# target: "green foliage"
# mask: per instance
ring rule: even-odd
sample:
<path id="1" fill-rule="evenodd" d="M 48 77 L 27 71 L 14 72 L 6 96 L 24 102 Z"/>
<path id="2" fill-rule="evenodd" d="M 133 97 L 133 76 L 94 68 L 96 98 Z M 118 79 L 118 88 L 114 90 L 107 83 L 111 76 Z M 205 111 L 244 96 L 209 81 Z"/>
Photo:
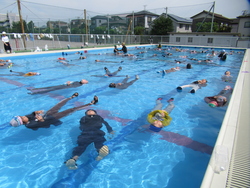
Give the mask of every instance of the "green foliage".
<path id="1" fill-rule="evenodd" d="M 13 22 L 12 25 L 12 29 L 11 27 L 10 32 L 17 33 L 22 33 L 22 31 L 20 21 L 16 22 Z M 23 19 L 23 23 L 25 32 L 26 32 L 27 28 L 26 20 L 25 22 Z"/>
<path id="2" fill-rule="evenodd" d="M 231 32 L 232 27 L 226 26 L 224 25 L 220 27 L 218 31 L 219 32 Z"/>
<path id="3" fill-rule="evenodd" d="M 169 18 L 163 17 L 165 16 L 160 16 L 160 17 L 154 20 L 152 25 L 151 34 L 154 35 L 165 35 L 174 30 L 173 28 L 173 24 L 171 19 Z"/>
<path id="4" fill-rule="evenodd" d="M 104 26 L 98 26 L 100 27 L 95 27 L 97 28 L 93 29 L 92 33 L 95 34 L 104 34 L 104 31 L 105 33 L 107 28 Z"/>
<path id="5" fill-rule="evenodd" d="M 201 22 L 198 22 L 196 25 L 197 30 L 198 28 L 200 29 L 196 32 L 210 32 L 211 30 L 211 24 L 213 23 L 209 22 L 204 22 L 201 26 Z M 212 32 L 217 32 L 219 30 L 219 26 L 217 22 L 216 24 L 214 21 L 213 25 L 213 29 Z"/>
<path id="6" fill-rule="evenodd" d="M 27 30 L 24 32 L 29 33 L 34 33 L 34 28 L 35 26 L 33 21 L 30 21 L 27 25 Z"/>
<path id="7" fill-rule="evenodd" d="M 231 32 L 231 30 L 232 28 L 226 25 L 223 25 L 219 26 L 219 24 L 215 22 L 213 24 L 213 28 L 212 32 Z M 204 22 L 201 26 L 201 22 L 198 22 L 196 25 L 197 30 L 200 26 L 200 30 L 199 28 L 198 32 L 210 32 L 211 30 L 211 26 L 212 22 Z"/>
<path id="8" fill-rule="evenodd" d="M 144 33 L 145 28 L 141 26 L 138 26 L 134 28 L 134 34 L 137 35 L 143 35 Z"/>

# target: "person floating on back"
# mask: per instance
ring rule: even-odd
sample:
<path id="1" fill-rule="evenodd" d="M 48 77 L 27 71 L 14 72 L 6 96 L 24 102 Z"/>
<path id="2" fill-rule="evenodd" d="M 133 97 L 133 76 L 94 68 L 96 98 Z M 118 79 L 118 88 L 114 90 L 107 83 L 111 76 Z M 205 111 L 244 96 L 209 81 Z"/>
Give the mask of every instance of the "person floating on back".
<path id="1" fill-rule="evenodd" d="M 127 82 L 130 77 L 129 76 L 125 76 L 127 77 L 120 83 L 110 83 L 109 86 L 110 88 L 125 89 L 129 87 L 130 86 L 140 78 L 138 77 L 140 76 L 136 75 L 134 80 L 133 80 L 129 82 Z"/>
<path id="2" fill-rule="evenodd" d="M 28 94 L 39 94 L 46 93 L 52 91 L 64 89 L 70 88 L 74 88 L 79 87 L 85 84 L 88 84 L 88 81 L 84 79 L 83 79 L 79 81 L 73 81 L 75 82 L 69 81 L 68 81 L 64 84 L 59 85 L 55 86 L 44 87 L 40 88 L 28 88 L 26 89 L 32 92 Z"/>
<path id="3" fill-rule="evenodd" d="M 76 107 L 71 108 L 60 112 L 59 111 L 68 101 L 78 96 L 78 93 L 74 93 L 71 97 L 67 98 L 64 99 L 57 104 L 45 113 L 41 110 L 32 112 L 33 113 L 23 116 L 14 116 L 14 118 L 10 121 L 10 125 L 14 127 L 18 127 L 19 126 L 24 125 L 28 128 L 35 130 L 39 128 L 49 128 L 51 124 L 57 126 L 63 123 L 58 119 L 60 119 L 74 112 L 82 109 L 85 107 L 89 106 L 98 102 L 98 97 L 94 96 L 93 100 L 90 103 Z"/>
<path id="4" fill-rule="evenodd" d="M 183 88 L 191 87 L 192 89 L 191 88 L 190 93 L 194 93 L 199 89 L 201 89 L 201 87 L 206 87 L 207 85 L 207 81 L 206 79 L 202 79 L 202 80 L 195 81 L 190 84 L 181 86 L 179 86 L 176 88 L 178 92 L 182 92 Z"/>
<path id="5" fill-rule="evenodd" d="M 163 105 L 161 101 L 162 101 L 162 98 L 158 98 L 156 101 L 156 105 L 155 106 L 149 114 L 148 113 L 147 120 L 150 124 L 149 129 L 152 131 L 157 132 L 161 131 L 162 128 L 169 125 L 172 119 L 169 115 L 174 108 L 175 106 L 173 102 L 174 100 L 175 99 L 171 98 L 167 101 L 168 103 L 168 105 L 163 109 L 162 110 Z"/>
<path id="6" fill-rule="evenodd" d="M 81 118 L 80 123 L 80 127 L 79 127 L 82 132 L 81 133 L 78 137 L 77 142 L 78 146 L 77 146 L 73 149 L 72 156 L 70 159 L 65 162 L 66 165 L 69 170 L 73 170 L 77 169 L 77 165 L 76 162 L 82 154 L 91 143 L 94 143 L 94 145 L 98 153 L 96 160 L 99 161 L 109 154 L 109 149 L 107 145 L 104 145 L 105 140 L 106 142 L 105 136 L 105 132 L 101 130 L 102 129 L 104 123 L 109 134 L 114 134 L 114 131 L 113 131 L 111 126 L 99 115 L 98 115 L 96 111 L 92 109 L 90 109 L 85 112 L 85 116 Z"/>
<path id="7" fill-rule="evenodd" d="M 225 88 L 216 95 L 215 96 L 207 97 L 204 98 L 205 102 L 211 107 L 221 107 L 226 105 L 229 100 L 229 99 L 232 94 L 233 90 L 230 86 L 226 86 Z"/>
<path id="8" fill-rule="evenodd" d="M 11 74 L 0 74 L 0 76 L 25 76 L 23 77 L 31 76 L 35 76 L 42 75 L 38 72 L 28 72 L 28 73 L 13 71 L 14 70 L 10 70 Z M 9 64 L 8 67 L 9 68 L 11 68 L 13 64 Z"/>

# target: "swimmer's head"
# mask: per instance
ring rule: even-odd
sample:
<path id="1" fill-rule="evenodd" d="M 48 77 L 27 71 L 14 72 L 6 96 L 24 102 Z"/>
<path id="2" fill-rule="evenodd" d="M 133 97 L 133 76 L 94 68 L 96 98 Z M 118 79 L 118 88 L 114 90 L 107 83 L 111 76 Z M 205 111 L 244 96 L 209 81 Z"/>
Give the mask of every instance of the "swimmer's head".
<path id="1" fill-rule="evenodd" d="M 230 75 L 230 71 L 226 71 L 225 74 L 226 75 Z"/>
<path id="2" fill-rule="evenodd" d="M 205 79 L 203 79 L 201 80 L 202 84 L 208 83 L 207 82 L 207 80 Z"/>
<path id="3" fill-rule="evenodd" d="M 35 75 L 41 75 L 41 73 L 37 72 L 36 71 Z"/>
<path id="4" fill-rule="evenodd" d="M 191 69 L 192 67 L 190 63 L 188 63 L 186 67 L 187 69 Z"/>
<path id="5" fill-rule="evenodd" d="M 98 114 L 97 113 L 94 109 L 88 109 L 85 113 L 85 115 L 89 116 L 93 116 Z"/>
<path id="6" fill-rule="evenodd" d="M 84 79 L 83 78 L 80 82 L 82 83 L 80 84 L 88 84 L 88 81 Z"/>
<path id="7" fill-rule="evenodd" d="M 111 88 L 115 88 L 116 86 L 116 84 L 114 83 L 110 83 L 109 86 Z"/>
<path id="8" fill-rule="evenodd" d="M 207 104 L 211 107 L 213 107 L 213 108 L 218 106 L 218 103 L 215 101 L 211 101 Z"/>
<path id="9" fill-rule="evenodd" d="M 17 127 L 23 124 L 23 122 L 20 116 L 15 116 L 11 119 L 10 124 L 11 126 L 16 127 Z"/>

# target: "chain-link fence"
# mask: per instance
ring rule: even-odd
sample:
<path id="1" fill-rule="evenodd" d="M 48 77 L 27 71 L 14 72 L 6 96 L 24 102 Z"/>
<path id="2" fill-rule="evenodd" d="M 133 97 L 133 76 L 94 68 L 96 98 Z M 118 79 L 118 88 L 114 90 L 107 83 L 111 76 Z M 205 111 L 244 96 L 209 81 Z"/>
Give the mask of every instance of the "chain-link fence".
<path id="1" fill-rule="evenodd" d="M 88 35 L 84 34 L 80 35 L 76 34 L 31 34 L 24 34 L 26 35 L 18 34 L 7 34 L 9 37 L 11 46 L 14 52 L 23 51 L 28 51 L 28 52 L 49 50 L 64 49 L 68 48 L 73 49 L 100 47 L 106 47 L 120 44 L 124 41 L 128 45 L 153 44 L 185 45 L 194 46 L 203 46 L 226 47 L 235 47 L 250 48 L 250 38 L 246 37 L 242 38 L 229 36 L 225 35 L 226 36 L 211 35 L 207 36 L 203 35 L 199 36 L 191 36 L 190 34 L 181 36 L 177 33 L 163 36 L 153 35 L 115 35 L 93 34 Z M 0 46 L 1 52 L 4 53 L 3 47 L 4 46 Z"/>

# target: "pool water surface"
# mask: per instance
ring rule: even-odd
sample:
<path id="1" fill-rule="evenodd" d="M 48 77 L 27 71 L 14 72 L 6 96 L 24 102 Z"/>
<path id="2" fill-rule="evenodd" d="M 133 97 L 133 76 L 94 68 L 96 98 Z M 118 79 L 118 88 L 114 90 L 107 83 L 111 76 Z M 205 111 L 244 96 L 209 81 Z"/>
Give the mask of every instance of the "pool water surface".
<path id="1" fill-rule="evenodd" d="M 58 57 L 62 57 L 62 52 L 54 53 L 49 55 L 43 54 L 28 56 L 19 56 L 11 58 L 14 63 L 12 70 L 22 72 L 38 72 L 42 75 L 29 77 L 13 76 L 8 68 L 0 68 L 0 75 L 1 88 L 0 92 L 1 100 L 0 105 L 1 111 L 0 128 L 1 134 L 0 171 L 1 175 L 0 182 L 2 188 L 65 187 L 75 187 L 90 188 L 94 187 L 109 188 L 123 187 L 136 188 L 140 187 L 171 188 L 182 187 L 191 188 L 200 187 L 208 163 L 226 111 L 227 107 L 211 108 L 204 101 L 204 97 L 216 95 L 227 85 L 233 87 L 236 81 L 244 54 L 243 50 L 225 49 L 229 54 L 226 61 L 221 61 L 216 57 L 209 56 L 213 50 L 219 53 L 222 49 L 176 47 L 164 46 L 158 51 L 154 45 L 142 47 L 129 47 L 127 51 L 135 56 L 114 55 L 112 49 L 82 51 L 82 55 L 70 51 L 64 52 L 67 64 L 58 63 Z M 107 144 L 110 149 L 110 154 L 100 161 L 94 161 L 97 154 L 93 145 L 89 146 L 78 161 L 78 169 L 74 171 L 68 171 L 63 162 L 71 157 L 72 150 L 76 145 L 77 136 L 80 134 L 79 121 L 87 108 L 93 108 L 108 122 L 115 132 L 113 138 L 106 134 Z M 99 98 L 99 102 L 95 105 L 73 113 L 61 119 L 62 125 L 47 128 L 41 128 L 35 131 L 22 126 L 14 128 L 7 124 L 14 115 L 25 115 L 37 110 L 48 110 L 61 100 L 76 92 L 80 95 L 69 101 L 62 110 L 89 103 L 96 94 Z M 149 131 L 148 127 L 147 116 L 154 106 L 156 100 L 160 96 L 165 107 L 169 98 L 173 97 L 175 106 L 171 114 L 172 120 L 171 124 L 158 133 Z M 36 88 L 59 85 L 69 81 L 77 81 L 82 79 L 87 79 L 89 83 L 80 87 L 53 91 L 48 93 L 31 95 L 27 88 Z M 194 94 L 189 93 L 189 89 L 185 88 L 182 92 L 176 92 L 176 86 L 185 85 L 200 79 L 208 79 L 207 86 L 200 89 Z M 122 81 L 126 75 L 130 75 L 130 80 L 134 79 L 135 75 L 139 75 L 139 80 L 126 89 L 122 90 L 107 87 L 112 82 L 118 83 Z M 104 66 L 112 72 L 117 70 L 121 65 L 122 69 L 115 77 L 104 77 Z M 233 77 L 233 83 L 221 82 L 221 77 L 228 69 Z M 163 76 L 159 71 L 177 66 L 180 67 L 180 71 L 172 72 Z M 194 58 L 201 60 L 208 59 L 213 60 L 208 64 L 189 59 Z M 187 63 L 192 63 L 192 69 L 185 69 Z M 79 60 L 79 56 L 86 56 L 86 59 Z M 177 65 L 175 60 L 183 62 Z M 104 125 L 103 130 L 107 132 Z"/>

